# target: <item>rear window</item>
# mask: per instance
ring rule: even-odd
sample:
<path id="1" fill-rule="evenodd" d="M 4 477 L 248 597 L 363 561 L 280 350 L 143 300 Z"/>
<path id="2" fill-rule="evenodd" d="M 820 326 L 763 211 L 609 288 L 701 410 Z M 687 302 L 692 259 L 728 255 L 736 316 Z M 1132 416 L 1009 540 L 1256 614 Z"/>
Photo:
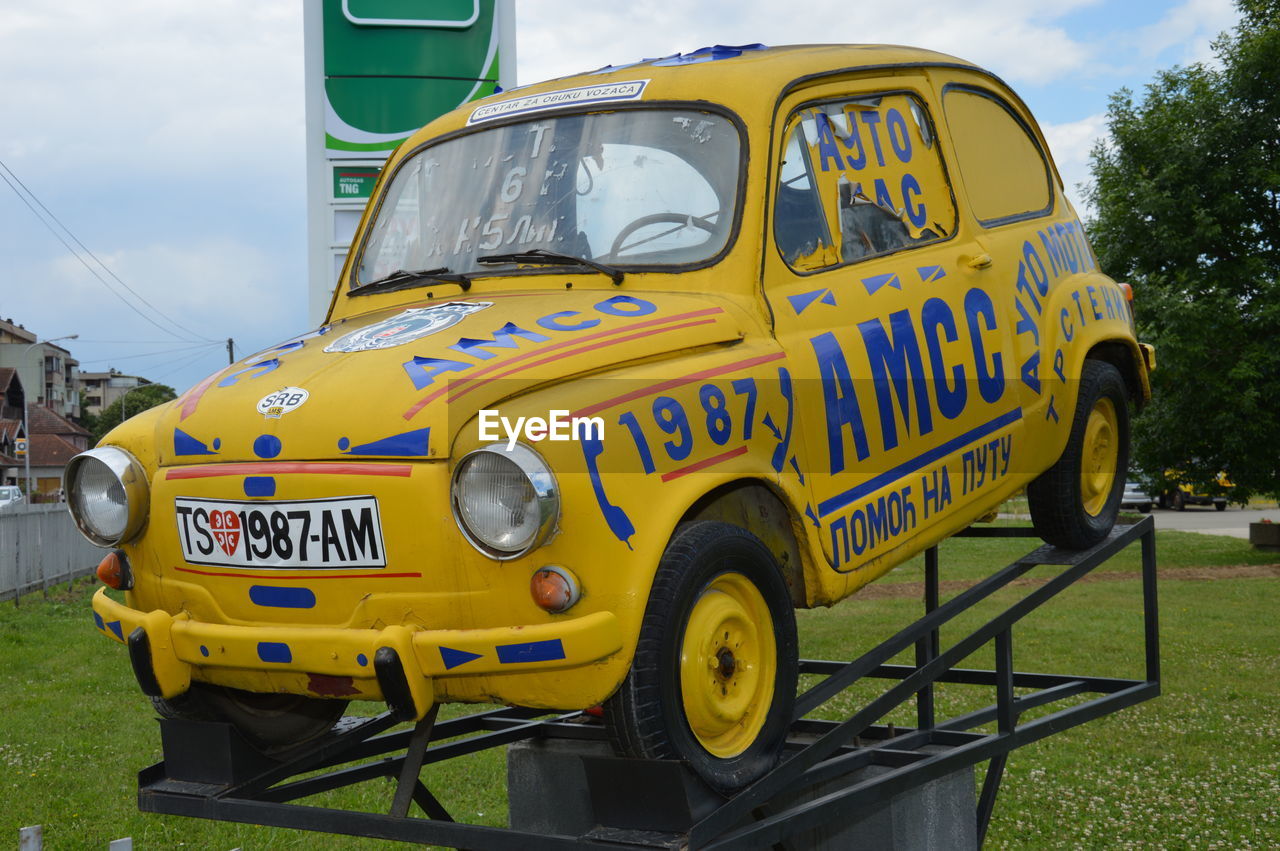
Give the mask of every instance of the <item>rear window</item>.
<path id="1" fill-rule="evenodd" d="M 1008 105 L 991 93 L 982 90 L 953 86 L 944 91 L 944 106 L 958 165 L 974 215 L 986 227 L 1047 214 L 1052 208 L 1050 170 L 1039 146 L 1026 126 Z"/>

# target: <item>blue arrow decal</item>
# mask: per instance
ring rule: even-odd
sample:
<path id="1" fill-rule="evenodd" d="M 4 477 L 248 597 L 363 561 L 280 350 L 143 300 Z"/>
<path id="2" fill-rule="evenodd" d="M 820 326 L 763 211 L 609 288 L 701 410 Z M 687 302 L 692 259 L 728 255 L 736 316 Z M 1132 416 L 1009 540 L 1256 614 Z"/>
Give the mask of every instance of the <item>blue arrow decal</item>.
<path id="1" fill-rule="evenodd" d="M 936 265 L 925 266 L 917 267 L 917 272 L 922 282 L 935 281 L 946 277 L 946 273 L 944 267 Z"/>
<path id="2" fill-rule="evenodd" d="M 902 290 L 900 279 L 896 273 L 886 273 L 861 279 L 866 289 L 868 294 L 873 294 L 885 286 L 890 286 Z"/>
<path id="3" fill-rule="evenodd" d="M 204 442 L 180 430 L 175 428 L 173 438 L 174 451 L 175 455 L 212 455 L 217 453 L 209 448 Z"/>
<path id="4" fill-rule="evenodd" d="M 482 654 L 472 653 L 467 651 L 450 648 L 443 646 L 439 646 L 439 651 L 447 671 L 472 661 L 482 658 Z"/>
<path id="5" fill-rule="evenodd" d="M 787 297 L 795 313 L 799 315 L 810 305 L 816 301 L 820 301 L 825 304 L 835 305 L 834 295 L 828 287 L 817 290 Z"/>

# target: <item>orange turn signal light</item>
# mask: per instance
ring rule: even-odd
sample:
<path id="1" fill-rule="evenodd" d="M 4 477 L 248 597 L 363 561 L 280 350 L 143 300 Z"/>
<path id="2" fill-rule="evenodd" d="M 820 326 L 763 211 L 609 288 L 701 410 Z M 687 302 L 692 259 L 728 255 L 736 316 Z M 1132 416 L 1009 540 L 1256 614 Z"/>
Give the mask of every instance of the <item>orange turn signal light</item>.
<path id="1" fill-rule="evenodd" d="M 1127 301 L 1132 302 L 1134 298 L 1132 288 L 1129 283 L 1121 282 L 1118 285 L 1124 294 Z"/>
<path id="2" fill-rule="evenodd" d="M 100 562 L 96 570 L 96 574 L 99 580 L 109 587 L 116 590 L 128 590 L 132 588 L 132 576 L 127 557 L 121 550 L 111 550 Z"/>
<path id="3" fill-rule="evenodd" d="M 580 589 L 578 581 L 571 572 L 561 566 L 551 565 L 542 568 L 533 574 L 530 589 L 533 600 L 541 608 L 552 613 L 560 613 L 566 611 L 576 603 L 580 597 Z"/>

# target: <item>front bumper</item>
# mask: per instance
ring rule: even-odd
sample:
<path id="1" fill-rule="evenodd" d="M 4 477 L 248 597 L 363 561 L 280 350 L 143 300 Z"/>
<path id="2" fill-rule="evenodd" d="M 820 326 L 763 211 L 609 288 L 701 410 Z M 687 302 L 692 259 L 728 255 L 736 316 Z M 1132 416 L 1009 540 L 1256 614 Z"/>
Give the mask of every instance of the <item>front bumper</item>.
<path id="1" fill-rule="evenodd" d="M 432 678 L 470 676 L 572 668 L 600 661 L 622 649 L 622 635 L 616 616 L 607 611 L 545 624 L 465 630 L 425 630 L 396 625 L 375 629 L 291 626 L 258 627 L 205 623 L 193 620 L 186 611 L 173 616 L 161 610 L 141 612 L 109 598 L 104 587 L 92 598 L 96 627 L 112 639 L 128 645 L 135 672 L 145 692 L 169 699 L 188 691 L 195 667 L 215 667 L 268 672 L 293 672 L 376 681 L 379 694 L 406 717 L 423 718 L 434 702 Z"/>

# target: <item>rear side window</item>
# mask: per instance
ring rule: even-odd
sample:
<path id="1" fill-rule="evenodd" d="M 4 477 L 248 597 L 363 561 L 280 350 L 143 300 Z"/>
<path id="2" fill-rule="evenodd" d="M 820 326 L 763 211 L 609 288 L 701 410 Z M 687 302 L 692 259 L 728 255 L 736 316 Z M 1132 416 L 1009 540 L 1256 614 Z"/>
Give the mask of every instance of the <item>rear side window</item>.
<path id="1" fill-rule="evenodd" d="M 789 117 L 774 214 L 774 238 L 785 261 L 797 272 L 814 271 L 852 263 L 950 237 L 954 228 L 955 210 L 930 121 L 921 102 L 907 93 L 888 93 L 804 106 Z"/>
<path id="2" fill-rule="evenodd" d="M 958 166 L 975 216 L 983 226 L 990 227 L 1022 219 L 1046 215 L 1052 208 L 1050 170 L 1041 150 L 1027 127 L 1008 105 L 991 93 L 966 87 L 952 86 L 945 90 L 943 106 L 955 149 Z"/>

